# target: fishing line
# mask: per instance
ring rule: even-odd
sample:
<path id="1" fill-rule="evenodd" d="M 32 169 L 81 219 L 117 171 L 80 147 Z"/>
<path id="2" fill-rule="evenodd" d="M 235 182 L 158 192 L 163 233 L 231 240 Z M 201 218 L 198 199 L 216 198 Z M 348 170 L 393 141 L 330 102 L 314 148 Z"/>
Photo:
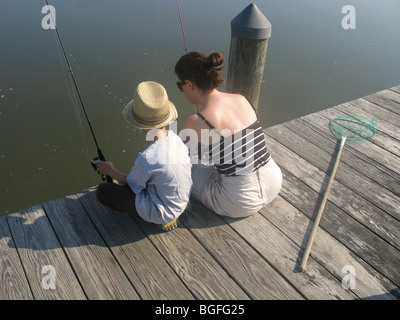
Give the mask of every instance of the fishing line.
<path id="1" fill-rule="evenodd" d="M 71 78 L 74 87 L 77 94 L 87 122 L 90 130 L 97 149 L 98 157 L 92 160 L 92 166 L 96 169 L 96 167 L 98 160 L 105 161 L 105 158 L 100 148 L 98 143 L 92 126 L 87 113 L 86 109 L 84 105 L 83 100 L 73 73 L 71 65 L 68 58 L 60 35 L 53 16 L 50 9 L 50 16 L 54 24 L 54 29 L 56 33 L 58 41 L 62 50 Z M 102 176 L 103 180 L 107 180 L 108 182 L 112 182 L 111 177 L 107 176 L 106 177 Z M 47 6 L 49 7 L 49 4 L 47 0 L 45 0 Z"/>
<path id="2" fill-rule="evenodd" d="M 178 0 L 176 0 L 177 9 L 180 22 L 182 34 L 185 48 L 186 55 L 188 52 L 187 45 L 184 30 L 182 20 L 180 9 L 179 5 Z M 200 112 L 198 104 L 196 105 L 198 113 Z"/>
<path id="3" fill-rule="evenodd" d="M 159 1 L 157 1 L 156 6 L 155 13 L 156 11 L 156 23 L 155 30 L 156 46 L 154 54 L 154 61 L 153 78 L 156 82 L 157 78 L 157 74 L 158 56 L 159 38 Z"/>
<path id="4" fill-rule="evenodd" d="M 77 119 L 78 126 L 80 130 L 84 146 L 85 153 L 88 160 L 90 163 L 90 157 L 88 151 L 86 136 L 85 136 L 82 123 L 82 119 L 80 115 L 80 110 L 78 104 L 77 98 L 74 90 L 73 89 L 73 84 L 71 79 L 70 77 L 68 82 L 68 78 L 66 75 L 63 67 L 63 63 L 61 53 L 59 47 L 60 46 L 56 46 L 59 60 L 60 61 L 61 69 L 63 76 L 68 92 L 69 95 L 74 108 Z M 57 39 L 55 33 L 53 33 L 54 38 L 57 43 Z"/>

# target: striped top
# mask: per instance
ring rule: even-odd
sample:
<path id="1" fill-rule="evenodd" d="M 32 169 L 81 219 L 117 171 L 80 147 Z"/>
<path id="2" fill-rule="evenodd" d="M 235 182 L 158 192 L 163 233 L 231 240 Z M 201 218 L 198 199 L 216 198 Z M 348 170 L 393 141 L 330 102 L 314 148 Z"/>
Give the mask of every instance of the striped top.
<path id="1" fill-rule="evenodd" d="M 229 136 L 224 136 L 207 120 L 199 113 L 196 114 L 214 131 L 216 131 L 220 138 L 219 142 L 209 145 L 204 145 L 199 143 L 198 152 L 199 159 L 202 163 L 207 162 L 215 165 L 219 173 L 229 176 L 242 175 L 246 175 L 256 170 L 267 163 L 270 159 L 270 155 L 267 148 L 263 131 L 261 125 L 258 120 L 248 127 Z"/>

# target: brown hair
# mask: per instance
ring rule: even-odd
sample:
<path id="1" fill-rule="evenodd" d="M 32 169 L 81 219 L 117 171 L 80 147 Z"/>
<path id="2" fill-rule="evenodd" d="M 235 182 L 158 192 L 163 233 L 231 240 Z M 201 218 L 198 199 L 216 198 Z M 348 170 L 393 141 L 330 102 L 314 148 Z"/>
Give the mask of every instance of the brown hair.
<path id="1" fill-rule="evenodd" d="M 176 64 L 175 69 L 176 74 L 180 80 L 188 80 L 192 81 L 202 90 L 206 91 L 206 92 L 216 88 L 225 81 L 220 74 L 222 70 L 221 66 L 224 61 L 223 54 L 216 52 L 211 53 L 208 57 L 202 53 L 197 51 L 193 51 L 182 56 Z"/>

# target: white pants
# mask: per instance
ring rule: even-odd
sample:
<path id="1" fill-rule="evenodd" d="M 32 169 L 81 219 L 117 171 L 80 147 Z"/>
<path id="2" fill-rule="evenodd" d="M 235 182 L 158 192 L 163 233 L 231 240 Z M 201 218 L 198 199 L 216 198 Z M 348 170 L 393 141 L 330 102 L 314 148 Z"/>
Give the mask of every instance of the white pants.
<path id="1" fill-rule="evenodd" d="M 280 169 L 271 157 L 268 163 L 249 175 L 239 176 L 227 176 L 221 175 L 213 165 L 193 165 L 192 172 L 193 187 L 192 191 L 192 195 L 204 205 L 218 214 L 235 218 L 244 217 L 251 215 L 257 212 L 274 199 L 278 194 L 281 188 L 282 182 L 282 173 Z"/>

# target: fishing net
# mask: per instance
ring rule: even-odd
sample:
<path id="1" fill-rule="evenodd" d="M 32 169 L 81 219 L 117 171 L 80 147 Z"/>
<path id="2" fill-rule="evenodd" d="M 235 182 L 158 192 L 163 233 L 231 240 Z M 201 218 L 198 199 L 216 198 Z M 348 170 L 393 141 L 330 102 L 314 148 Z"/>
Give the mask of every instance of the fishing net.
<path id="1" fill-rule="evenodd" d="M 329 121 L 329 128 L 332 134 L 338 139 L 346 138 L 346 141 L 351 142 L 359 143 L 368 140 L 374 136 L 377 132 L 376 126 L 378 120 L 369 118 L 364 116 L 357 115 L 355 116 L 343 116 Z"/>
<path id="2" fill-rule="evenodd" d="M 329 127 L 331 132 L 336 138 L 340 140 L 340 146 L 338 150 L 332 171 L 321 201 L 311 232 L 305 246 L 305 249 L 299 269 L 303 271 L 305 268 L 315 236 L 328 196 L 331 187 L 334 179 L 344 145 L 346 141 L 359 143 L 368 140 L 374 136 L 377 132 L 376 128 L 377 120 L 368 118 L 364 116 L 343 116 L 329 121 Z"/>

